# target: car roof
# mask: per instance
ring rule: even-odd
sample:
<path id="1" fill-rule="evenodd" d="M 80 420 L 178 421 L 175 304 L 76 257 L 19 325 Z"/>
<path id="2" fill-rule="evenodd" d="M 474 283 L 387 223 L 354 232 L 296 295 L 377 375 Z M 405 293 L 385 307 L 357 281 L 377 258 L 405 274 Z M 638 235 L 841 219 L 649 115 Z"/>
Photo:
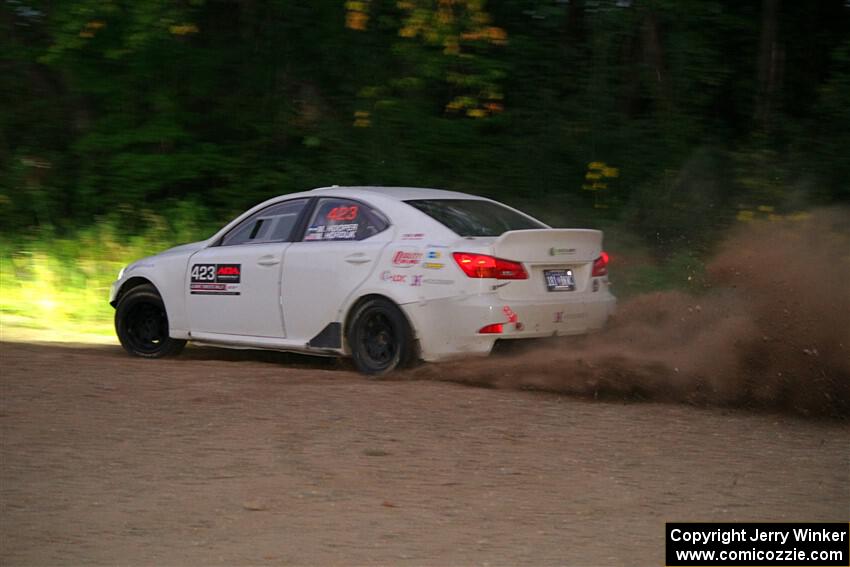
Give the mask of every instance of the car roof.
<path id="1" fill-rule="evenodd" d="M 333 186 L 314 189 L 308 193 L 332 192 L 334 196 L 351 197 L 363 196 L 367 194 L 378 195 L 400 201 L 419 199 L 461 199 L 484 200 L 484 198 L 466 193 L 429 188 L 399 187 L 361 186 Z"/>
<path id="2" fill-rule="evenodd" d="M 278 195 L 260 203 L 245 211 L 223 227 L 209 241 L 216 241 L 243 220 L 256 212 L 274 204 L 294 199 L 323 196 L 356 199 L 361 198 L 376 197 L 374 204 L 389 207 L 394 203 L 402 203 L 409 200 L 426 199 L 453 199 L 487 201 L 495 202 L 485 197 L 459 192 L 427 188 L 404 187 L 362 186 L 329 186 L 301 192 Z M 413 211 L 417 209 L 406 204 L 402 206 Z M 420 211 L 416 211 L 424 218 L 432 219 Z"/>

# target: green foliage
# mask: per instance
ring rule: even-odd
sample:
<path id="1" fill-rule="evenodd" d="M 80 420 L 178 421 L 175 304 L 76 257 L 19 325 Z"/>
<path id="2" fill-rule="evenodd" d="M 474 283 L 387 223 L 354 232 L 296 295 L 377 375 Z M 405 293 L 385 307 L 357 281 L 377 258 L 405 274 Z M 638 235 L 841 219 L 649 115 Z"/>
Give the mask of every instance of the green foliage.
<path id="1" fill-rule="evenodd" d="M 144 207 L 161 214 L 183 200 L 200 204 L 209 216 L 224 218 L 270 196 L 328 184 L 423 185 L 465 190 L 526 203 L 559 201 L 592 223 L 617 221 L 633 229 L 660 257 L 678 249 L 703 249 L 742 210 L 763 206 L 791 210 L 807 202 L 826 203 L 849 198 L 850 66 L 850 11 L 843 0 L 828 0 L 812 6 L 782 2 L 774 17 L 757 4 L 686 0 L 540 2 L 531 0 L 392 0 L 238 1 L 9 0 L 0 19 L 0 47 L 4 54 L 0 104 L 11 112 L 0 113 L 0 232 L 6 240 L 30 233 L 76 235 L 100 218 Z M 601 191 L 583 191 L 589 163 L 608 163 L 620 171 Z M 120 225 L 140 234 L 147 230 L 143 220 L 122 218 Z"/>
<path id="2" fill-rule="evenodd" d="M 21 328 L 38 330 L 41 338 L 55 339 L 76 337 L 80 340 L 95 338 L 111 339 L 113 310 L 107 302 L 110 284 L 116 279 L 119 270 L 130 262 L 180 244 L 208 237 L 214 230 L 197 205 L 186 202 L 175 206 L 166 217 L 145 209 L 120 209 L 72 235 L 61 238 L 46 230 L 0 244 L 0 318 L 4 336 L 19 334 Z M 124 222 L 129 219 L 140 224 L 128 225 Z"/>
<path id="3" fill-rule="evenodd" d="M 703 293 L 707 288 L 705 276 L 705 265 L 701 257 L 693 253 L 685 251 L 679 251 L 667 258 L 660 261 L 648 259 L 639 264 L 632 263 L 625 269 L 616 272 L 615 284 L 617 297 L 621 300 L 640 294 L 649 292 L 675 289 L 688 291 L 693 294 Z"/>

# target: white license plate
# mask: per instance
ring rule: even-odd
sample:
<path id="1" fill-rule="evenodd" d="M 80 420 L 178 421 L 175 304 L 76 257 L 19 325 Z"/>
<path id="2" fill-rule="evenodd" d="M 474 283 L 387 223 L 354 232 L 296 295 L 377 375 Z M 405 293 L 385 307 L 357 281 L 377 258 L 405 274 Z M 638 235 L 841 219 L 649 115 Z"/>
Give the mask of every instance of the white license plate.
<path id="1" fill-rule="evenodd" d="M 573 272 L 571 269 L 563 269 L 561 270 L 544 270 L 544 274 L 548 291 L 571 291 L 575 290 L 575 280 Z"/>

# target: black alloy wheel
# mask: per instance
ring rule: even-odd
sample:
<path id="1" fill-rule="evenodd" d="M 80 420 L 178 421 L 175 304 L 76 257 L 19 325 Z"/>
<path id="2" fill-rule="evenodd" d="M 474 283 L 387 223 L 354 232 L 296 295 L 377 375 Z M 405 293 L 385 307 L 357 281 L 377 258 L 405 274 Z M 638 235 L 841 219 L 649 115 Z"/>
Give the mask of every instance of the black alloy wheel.
<path id="1" fill-rule="evenodd" d="M 392 303 L 384 299 L 376 298 L 365 302 L 357 308 L 353 316 L 348 335 L 348 339 L 356 367 L 365 374 L 378 375 L 387 373 L 410 362 L 413 351 L 413 339 L 409 324 L 401 311 Z"/>
<path id="2" fill-rule="evenodd" d="M 168 332 L 168 319 L 163 301 L 153 286 L 146 284 L 131 289 L 120 299 L 116 310 L 115 321 L 117 335 L 124 349 L 129 353 L 140 357 L 155 358 L 178 354 L 185 345 L 186 341 L 170 338 Z"/>

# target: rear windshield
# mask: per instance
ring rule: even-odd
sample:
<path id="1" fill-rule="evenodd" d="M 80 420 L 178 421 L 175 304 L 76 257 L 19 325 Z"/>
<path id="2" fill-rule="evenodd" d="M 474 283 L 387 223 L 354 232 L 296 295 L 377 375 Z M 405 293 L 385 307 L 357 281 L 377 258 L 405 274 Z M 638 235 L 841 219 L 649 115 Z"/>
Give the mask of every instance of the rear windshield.
<path id="1" fill-rule="evenodd" d="M 486 237 L 499 236 L 505 232 L 513 230 L 542 229 L 548 226 L 497 203 L 482 200 L 446 199 L 426 200 L 409 200 L 405 202 L 438 221 L 459 235 L 465 237 Z"/>

